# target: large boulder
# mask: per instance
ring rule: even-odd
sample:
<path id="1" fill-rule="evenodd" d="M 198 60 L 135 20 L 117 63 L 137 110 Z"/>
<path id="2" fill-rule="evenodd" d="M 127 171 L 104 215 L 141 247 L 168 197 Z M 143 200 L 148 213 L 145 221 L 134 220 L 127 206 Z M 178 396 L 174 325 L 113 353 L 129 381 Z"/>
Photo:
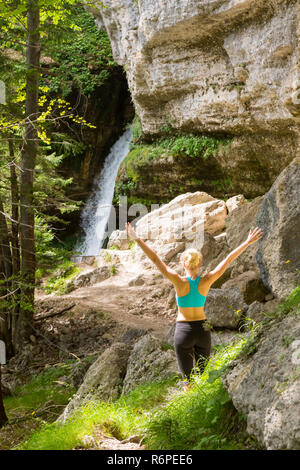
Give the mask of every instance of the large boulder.
<path id="1" fill-rule="evenodd" d="M 121 392 L 123 380 L 126 372 L 127 363 L 132 347 L 128 344 L 117 342 L 102 353 L 99 357 L 90 367 L 82 383 L 77 392 L 65 409 L 63 413 L 58 420 L 64 422 L 82 405 L 91 401 L 103 400 L 108 401 L 118 398 Z"/>
<path id="2" fill-rule="evenodd" d="M 86 286 L 95 284 L 96 283 L 101 282 L 110 277 L 111 277 L 111 272 L 108 266 L 102 266 L 85 273 L 79 274 L 79 275 L 75 277 L 72 281 L 72 285 L 74 288 L 78 288 Z"/>
<path id="3" fill-rule="evenodd" d="M 268 290 L 263 283 L 258 273 L 254 271 L 247 271 L 232 279 L 228 280 L 222 285 L 222 289 L 227 289 L 233 287 L 238 287 L 242 295 L 244 300 L 247 304 L 251 304 L 252 302 L 257 301 L 262 302 L 265 298 L 269 291 Z"/>
<path id="4" fill-rule="evenodd" d="M 130 241 L 125 230 L 116 230 L 112 232 L 110 236 L 107 244 L 107 248 L 109 249 L 113 247 L 117 247 L 121 250 L 125 250 L 129 248 L 129 243 Z"/>
<path id="5" fill-rule="evenodd" d="M 256 258 L 264 284 L 276 295 L 283 297 L 287 295 L 295 287 L 297 280 L 297 272 L 300 268 L 300 157 L 296 157 L 290 164 L 278 177 L 271 188 L 265 196 L 256 218 L 256 224 L 262 228 L 264 235 L 258 244 L 258 248 Z"/>
<path id="6" fill-rule="evenodd" d="M 169 263 L 177 254 L 183 252 L 185 249 L 186 244 L 183 242 L 177 242 L 165 243 L 161 240 L 157 239 L 159 240 L 151 241 L 151 240 L 147 242 L 147 245 L 154 250 L 165 263 Z M 145 254 L 141 248 L 137 246 L 136 249 L 136 260 L 145 266 L 153 266 L 152 262 Z"/>
<path id="7" fill-rule="evenodd" d="M 230 198 L 226 201 L 226 205 L 228 212 L 229 213 L 247 202 L 246 198 L 241 194 L 239 195 L 237 195 Z"/>
<path id="8" fill-rule="evenodd" d="M 139 385 L 151 381 L 160 381 L 178 373 L 178 369 L 174 351 L 170 350 L 171 349 L 164 350 L 161 341 L 149 334 L 144 336 L 138 341 L 137 341 L 129 358 L 126 375 L 123 384 L 122 394 L 125 394 L 129 392 Z"/>
<path id="9" fill-rule="evenodd" d="M 258 322 L 263 321 L 266 316 L 267 315 L 274 314 L 278 307 L 279 303 L 278 299 L 274 299 L 267 302 L 263 302 L 255 301 L 250 304 L 247 311 L 246 316 L 252 320 L 256 322 Z"/>
<path id="10" fill-rule="evenodd" d="M 299 358 L 300 352 L 300 325 L 294 315 L 285 317 L 281 322 L 272 322 L 264 331 L 258 342 L 256 352 L 250 357 L 245 355 L 233 362 L 233 368 L 221 379 L 224 385 L 232 399 L 234 406 L 247 417 L 247 430 L 249 434 L 253 435 L 269 450 L 291 449 L 295 450 L 300 448 L 299 408 L 300 402 Z"/>
<path id="11" fill-rule="evenodd" d="M 199 192 L 182 194 L 163 206 L 150 212 L 139 219 L 136 225 L 138 235 L 147 240 L 164 240 L 165 243 L 171 243 L 177 241 L 192 241 L 203 236 L 203 230 L 215 235 L 225 227 L 225 219 L 227 212 L 226 206 L 224 201 L 217 199 L 204 192 Z"/>
<path id="12" fill-rule="evenodd" d="M 247 238 L 250 228 L 255 228 L 257 213 L 263 201 L 263 195 L 254 199 L 250 202 L 245 203 L 228 214 L 226 218 L 226 234 L 227 242 L 231 250 L 233 250 L 239 246 Z M 234 277 L 246 271 L 258 271 L 258 268 L 255 256 L 259 245 L 257 243 L 250 245 L 232 264 L 232 268 L 231 277 Z"/>
<path id="13" fill-rule="evenodd" d="M 238 288 L 232 288 L 225 290 L 218 288 L 212 288 L 208 293 L 205 306 L 205 313 L 208 321 L 213 327 L 224 328 L 237 328 L 241 315 L 246 311 L 246 305 Z"/>

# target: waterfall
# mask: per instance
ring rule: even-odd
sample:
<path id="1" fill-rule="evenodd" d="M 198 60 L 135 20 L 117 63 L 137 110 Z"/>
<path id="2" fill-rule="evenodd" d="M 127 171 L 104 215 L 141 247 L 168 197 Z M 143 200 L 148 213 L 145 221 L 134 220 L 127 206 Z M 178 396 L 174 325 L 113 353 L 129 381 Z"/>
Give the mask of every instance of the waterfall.
<path id="1" fill-rule="evenodd" d="M 104 242 L 104 237 L 112 205 L 112 201 L 114 193 L 115 182 L 120 164 L 129 152 L 129 147 L 132 136 L 131 128 L 127 128 L 123 134 L 114 144 L 111 148 L 109 153 L 105 160 L 104 166 L 100 175 L 94 178 L 93 186 L 94 190 L 87 200 L 85 207 L 82 212 L 80 225 L 85 234 L 82 242 L 77 244 L 75 250 L 81 253 L 82 256 L 97 256 Z"/>

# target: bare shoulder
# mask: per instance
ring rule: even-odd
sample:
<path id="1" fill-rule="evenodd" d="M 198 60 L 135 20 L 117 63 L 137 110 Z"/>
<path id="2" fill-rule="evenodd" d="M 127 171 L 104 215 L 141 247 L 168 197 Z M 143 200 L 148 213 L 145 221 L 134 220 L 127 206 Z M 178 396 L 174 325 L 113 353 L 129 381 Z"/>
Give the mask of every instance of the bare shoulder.
<path id="1" fill-rule="evenodd" d="M 202 282 L 200 283 L 204 285 L 206 284 L 210 284 L 213 278 L 213 274 L 212 272 L 208 272 L 202 276 L 200 282 Z"/>

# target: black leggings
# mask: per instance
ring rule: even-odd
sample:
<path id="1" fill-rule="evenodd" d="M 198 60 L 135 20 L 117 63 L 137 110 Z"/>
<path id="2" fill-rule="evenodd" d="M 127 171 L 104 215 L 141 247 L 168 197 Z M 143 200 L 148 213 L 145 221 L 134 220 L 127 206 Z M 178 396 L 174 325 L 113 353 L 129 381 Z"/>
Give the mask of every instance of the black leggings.
<path id="1" fill-rule="evenodd" d="M 201 373 L 202 373 L 205 367 L 211 351 L 211 334 L 209 330 L 204 329 L 203 324 L 206 320 L 200 320 L 198 321 L 182 321 L 176 322 L 176 325 L 174 337 L 174 346 L 177 359 L 181 375 L 184 380 L 188 381 L 194 365 L 194 360 Z"/>

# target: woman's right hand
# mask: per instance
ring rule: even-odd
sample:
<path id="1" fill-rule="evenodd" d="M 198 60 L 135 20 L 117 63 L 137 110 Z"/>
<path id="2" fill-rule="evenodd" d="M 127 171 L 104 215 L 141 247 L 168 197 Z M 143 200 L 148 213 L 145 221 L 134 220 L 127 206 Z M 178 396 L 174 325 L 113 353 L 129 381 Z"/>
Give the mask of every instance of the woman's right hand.
<path id="1" fill-rule="evenodd" d="M 254 243 L 260 239 L 261 239 L 263 234 L 261 229 L 257 227 L 252 231 L 250 228 L 250 230 L 247 239 L 247 244 L 250 245 L 253 243 Z"/>
<path id="2" fill-rule="evenodd" d="M 128 237 L 132 239 L 136 240 L 138 237 L 135 231 L 132 226 L 128 221 L 126 224 L 125 224 Z"/>

